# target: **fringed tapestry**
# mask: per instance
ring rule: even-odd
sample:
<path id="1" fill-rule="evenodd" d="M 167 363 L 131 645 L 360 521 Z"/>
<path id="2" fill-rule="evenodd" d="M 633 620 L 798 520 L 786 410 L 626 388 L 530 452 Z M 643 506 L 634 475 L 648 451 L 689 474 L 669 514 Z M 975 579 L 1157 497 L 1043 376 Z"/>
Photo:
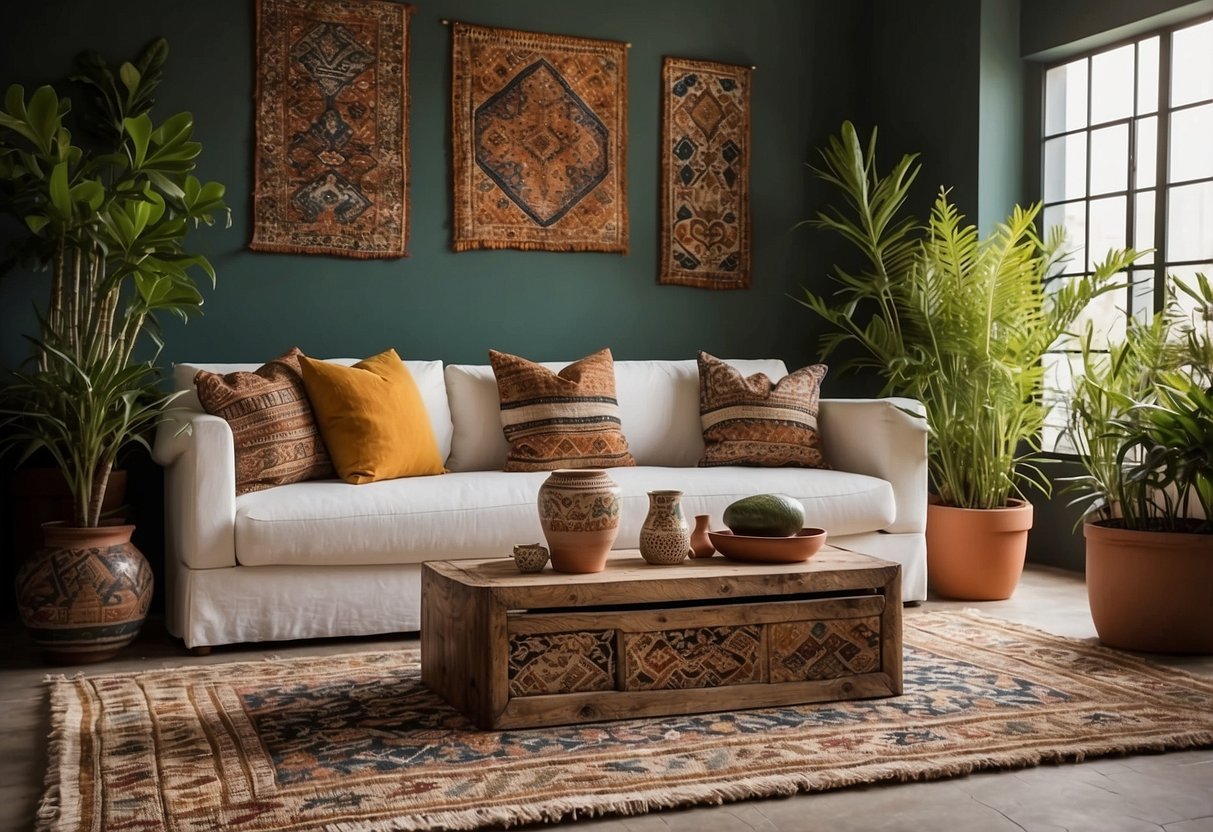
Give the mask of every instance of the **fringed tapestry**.
<path id="1" fill-rule="evenodd" d="M 328 254 L 360 258 L 405 257 L 408 234 L 408 102 L 407 71 L 411 6 L 382 0 L 258 0 L 256 39 L 257 76 L 253 251 Z"/>
<path id="2" fill-rule="evenodd" d="M 530 250 L 627 252 L 628 224 L 625 183 L 626 131 L 626 43 L 526 32 L 454 23 L 452 79 L 454 195 L 453 250 L 516 248 Z"/>
<path id="3" fill-rule="evenodd" d="M 661 246 L 659 282 L 715 289 L 748 288 L 751 281 L 751 227 L 749 204 L 750 170 L 750 91 L 752 72 L 750 67 L 666 57 L 663 64 L 661 156 Z"/>

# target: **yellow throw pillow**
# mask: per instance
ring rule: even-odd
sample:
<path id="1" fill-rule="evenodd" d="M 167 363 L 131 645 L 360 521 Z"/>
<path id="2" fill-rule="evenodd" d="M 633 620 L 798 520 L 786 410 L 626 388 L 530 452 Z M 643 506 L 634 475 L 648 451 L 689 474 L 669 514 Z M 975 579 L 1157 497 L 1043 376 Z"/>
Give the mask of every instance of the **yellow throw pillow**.
<path id="1" fill-rule="evenodd" d="M 443 465 L 424 403 L 412 377 L 393 348 L 349 367 L 300 356 L 303 381 L 324 441 L 339 476 L 347 482 L 357 484 L 404 477 L 443 474 Z"/>

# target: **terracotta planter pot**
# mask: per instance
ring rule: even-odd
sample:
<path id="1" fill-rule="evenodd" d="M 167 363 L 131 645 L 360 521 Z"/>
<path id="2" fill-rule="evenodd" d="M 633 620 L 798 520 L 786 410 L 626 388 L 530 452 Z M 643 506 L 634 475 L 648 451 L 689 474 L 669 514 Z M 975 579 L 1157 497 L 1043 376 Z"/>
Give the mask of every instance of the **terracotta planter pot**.
<path id="1" fill-rule="evenodd" d="M 586 573 L 603 571 L 607 556 L 618 533 L 620 518 L 620 487 L 601 469 L 561 469 L 553 472 L 539 489 L 538 506 L 542 528 L 550 550 L 552 569 L 566 573 Z"/>
<path id="2" fill-rule="evenodd" d="M 1086 580 L 1092 618 L 1101 642 L 1109 646 L 1138 651 L 1174 653 L 1213 653 L 1213 535 L 1127 530 L 1089 523 L 1083 525 L 1086 542 Z"/>
<path id="3" fill-rule="evenodd" d="M 1012 498 L 1010 507 L 994 509 L 967 509 L 941 505 L 933 502 L 928 505 L 926 535 L 928 554 L 928 580 L 937 594 L 947 598 L 978 601 L 1007 599 L 1013 594 L 1022 573 L 1026 553 L 1027 535 L 1032 525 L 1034 507 L 1025 501 Z"/>
<path id="4" fill-rule="evenodd" d="M 145 619 L 153 591 L 153 574 L 144 556 L 129 542 L 135 526 L 125 525 L 79 528 L 52 523 L 44 524 L 44 546 L 30 557 L 18 571 L 16 584 L 19 613 L 28 631 L 50 660 L 63 663 L 84 663 L 109 659 L 135 638 Z"/>

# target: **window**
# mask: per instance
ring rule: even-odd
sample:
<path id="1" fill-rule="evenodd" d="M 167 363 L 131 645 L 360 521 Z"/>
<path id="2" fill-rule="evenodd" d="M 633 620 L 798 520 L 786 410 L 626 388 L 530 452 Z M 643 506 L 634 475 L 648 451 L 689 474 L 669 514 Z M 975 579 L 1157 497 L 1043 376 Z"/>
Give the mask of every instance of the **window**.
<path id="1" fill-rule="evenodd" d="M 1127 290 L 1100 296 L 1088 309 L 1079 331 L 1092 321 L 1097 346 L 1124 335 L 1126 315 L 1148 317 L 1161 307 L 1169 275 L 1183 279 L 1202 271 L 1213 277 L 1213 23 L 1211 19 L 1158 32 L 1135 41 L 1046 68 L 1041 152 L 1043 227 L 1064 227 L 1070 256 L 1049 279 L 1060 282 L 1091 271 L 1110 249 L 1130 246 L 1154 250 L 1137 261 L 1129 276 Z M 1062 433 L 1066 420 L 1065 404 L 1072 377 L 1082 366 L 1076 341 L 1057 343 L 1045 362 L 1047 396 L 1054 406 L 1042 439 L 1045 450 L 1073 451 Z"/>

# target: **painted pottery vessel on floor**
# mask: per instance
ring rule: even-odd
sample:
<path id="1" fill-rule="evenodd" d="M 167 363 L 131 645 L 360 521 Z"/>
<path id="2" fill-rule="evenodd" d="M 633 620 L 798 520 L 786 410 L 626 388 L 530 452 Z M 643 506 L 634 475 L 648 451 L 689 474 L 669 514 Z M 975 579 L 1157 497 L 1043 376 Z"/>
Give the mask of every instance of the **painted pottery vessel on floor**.
<path id="1" fill-rule="evenodd" d="M 539 489 L 538 506 L 542 528 L 550 550 L 552 569 L 566 573 L 585 573 L 603 571 L 607 556 L 618 533 L 620 520 L 620 488 L 602 469 L 559 469 L 551 474 Z"/>
<path id="2" fill-rule="evenodd" d="M 69 527 L 58 523 L 44 524 L 44 545 L 19 568 L 16 583 L 19 612 L 26 629 L 50 660 L 66 663 L 85 663 L 109 659 L 136 637 L 146 616 L 153 592 L 153 575 L 147 560 L 131 542 L 132 525 L 117 525 L 88 528 Z"/>
<path id="3" fill-rule="evenodd" d="M 711 519 L 709 515 L 696 515 L 695 520 L 695 525 L 691 533 L 690 545 L 692 551 L 690 556 L 694 558 L 705 558 L 713 556 L 716 550 L 709 536 Z"/>
<path id="4" fill-rule="evenodd" d="M 649 510 L 641 529 L 639 541 L 640 553 L 646 562 L 657 565 L 677 564 L 686 559 L 691 552 L 690 545 L 691 532 L 682 510 L 680 502 L 683 492 L 676 490 L 655 490 L 647 492 L 650 502 Z"/>
<path id="5" fill-rule="evenodd" d="M 1024 500 L 1012 499 L 1008 507 L 992 509 L 968 509 L 941 505 L 933 501 L 928 504 L 926 534 L 929 582 L 939 596 L 960 600 L 1004 600 L 1012 595 L 1021 576 L 1026 555 L 1027 535 L 1032 525 L 1033 507 Z"/>
<path id="6" fill-rule="evenodd" d="M 1108 646 L 1131 650 L 1168 653 L 1213 653 L 1213 534 L 1127 530 L 1089 522 L 1083 526 L 1086 543 L 1086 581 L 1092 619 L 1101 642 Z"/>

